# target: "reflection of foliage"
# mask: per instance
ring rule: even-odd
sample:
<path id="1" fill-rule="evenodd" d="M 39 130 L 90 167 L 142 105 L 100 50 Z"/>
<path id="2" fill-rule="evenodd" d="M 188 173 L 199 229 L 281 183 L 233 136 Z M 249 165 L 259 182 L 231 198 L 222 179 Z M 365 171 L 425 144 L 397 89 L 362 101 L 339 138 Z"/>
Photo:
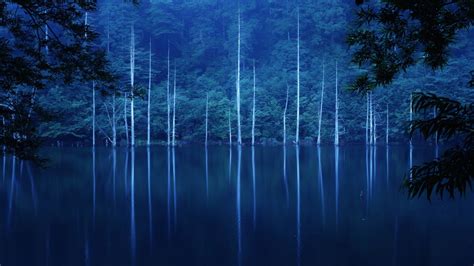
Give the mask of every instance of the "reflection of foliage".
<path id="1" fill-rule="evenodd" d="M 462 144 L 449 149 L 438 159 L 420 166 L 416 166 L 411 170 L 413 178 L 405 180 L 404 185 L 406 186 L 411 197 L 420 196 L 425 191 L 429 200 L 433 191 L 442 198 L 444 190 L 448 192 L 450 197 L 453 198 L 456 190 L 462 195 L 466 193 L 467 186 L 471 188 L 471 183 L 474 176 L 474 104 L 463 105 L 456 101 L 431 94 L 416 93 L 414 99 L 414 111 L 419 112 L 436 109 L 438 115 L 431 119 L 416 120 L 412 122 L 411 129 L 412 133 L 419 130 L 425 138 L 437 137 L 448 140 L 454 138 L 462 138 Z"/>
<path id="2" fill-rule="evenodd" d="M 356 22 L 356 28 L 348 34 L 347 42 L 355 49 L 351 62 L 368 69 L 368 73 L 361 74 L 353 83 L 351 87 L 354 91 L 363 92 L 373 89 L 377 86 L 387 86 L 393 82 L 397 74 L 407 71 L 410 66 L 414 66 L 420 61 L 432 69 L 439 69 L 445 67 L 448 61 L 448 50 L 455 40 L 455 36 L 463 29 L 471 27 L 474 22 L 474 4 L 470 1 L 454 0 L 418 1 L 387 0 L 374 7 L 367 6 L 360 8 Z M 412 135 L 416 130 L 420 132 L 425 139 L 435 136 L 445 140 L 462 141 L 462 144 L 448 149 L 440 158 L 420 166 L 416 166 L 411 169 L 411 178 L 404 181 L 404 186 L 408 191 L 410 197 L 420 196 L 425 192 L 429 200 L 433 191 L 442 197 L 444 191 L 448 192 L 451 198 L 455 196 L 455 191 L 465 194 L 467 186 L 471 187 L 474 169 L 474 103 L 464 104 L 457 101 L 432 94 L 416 93 L 414 101 L 414 112 L 421 113 L 436 110 L 436 117 L 429 119 L 419 119 L 412 122 L 410 130 Z M 471 78 L 469 85 L 474 86 L 473 72 L 470 72 Z M 359 4 L 365 1 L 355 1 Z"/>

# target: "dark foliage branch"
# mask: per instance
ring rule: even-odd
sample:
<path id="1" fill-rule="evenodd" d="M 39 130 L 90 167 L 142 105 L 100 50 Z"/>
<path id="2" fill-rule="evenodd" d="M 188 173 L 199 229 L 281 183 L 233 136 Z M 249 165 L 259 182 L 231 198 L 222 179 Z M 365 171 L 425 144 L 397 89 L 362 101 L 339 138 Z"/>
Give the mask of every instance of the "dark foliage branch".
<path id="1" fill-rule="evenodd" d="M 361 5 L 366 1 L 355 1 L 360 6 L 354 28 L 347 36 L 347 42 L 354 49 L 351 61 L 366 71 L 357 77 L 350 87 L 354 91 L 364 93 L 377 87 L 390 84 L 399 73 L 420 62 L 433 69 L 439 69 L 445 66 L 449 58 L 448 47 L 454 43 L 456 34 L 461 30 L 471 27 L 474 22 L 474 0 L 439 0 L 427 1 L 421 0 L 409 1 L 385 0 L 375 7 Z M 446 140 L 454 139 L 463 143 L 445 151 L 441 157 L 433 161 L 412 168 L 410 178 L 404 180 L 403 186 L 408 190 L 409 198 L 418 197 L 425 193 L 430 200 L 434 191 L 441 198 L 445 191 L 454 199 L 457 190 L 463 196 L 466 192 L 467 188 L 471 188 L 474 170 L 474 103 L 463 104 L 445 97 L 439 97 L 433 94 L 417 93 L 414 98 L 414 112 L 419 113 L 436 110 L 436 117 L 429 119 L 417 119 L 410 124 L 410 133 L 420 132 L 425 139 L 436 137 Z M 474 86 L 474 72 L 471 73 L 470 87 Z"/>
<path id="2" fill-rule="evenodd" d="M 404 1 L 388 0 L 382 2 L 379 7 L 361 6 L 358 12 L 354 27 L 347 36 L 347 42 L 354 50 L 352 58 L 352 62 L 369 71 L 359 76 L 353 84 L 352 89 L 361 92 L 372 89 L 377 86 L 382 86 L 390 84 L 399 72 L 405 71 L 410 67 L 421 61 L 428 66 L 434 69 L 439 69 L 446 65 L 449 56 L 448 51 L 449 46 L 455 41 L 455 37 L 458 32 L 473 25 L 474 21 L 474 1 L 462 0 Z"/>
<path id="3" fill-rule="evenodd" d="M 430 201 L 433 192 L 442 198 L 445 191 L 448 193 L 450 198 L 454 198 L 457 190 L 461 196 L 465 194 L 468 188 L 472 190 L 472 182 L 474 178 L 474 104 L 463 104 L 445 97 L 439 97 L 433 94 L 417 93 L 414 96 L 414 111 L 419 113 L 436 109 L 437 116 L 431 119 L 420 119 L 414 120 L 411 124 L 410 133 L 419 132 L 427 139 L 433 137 L 437 137 L 441 139 L 448 140 L 455 138 L 463 144 L 446 150 L 440 158 L 424 164 L 420 166 L 416 166 L 411 169 L 411 178 L 404 179 L 404 186 L 408 191 L 409 197 L 420 197 L 424 192 Z"/>
<path id="4" fill-rule="evenodd" d="M 96 1 L 32 1 L 13 0 L 0 2 L 0 101 L 0 116 L 2 120 L 2 133 L 0 139 L 0 145 L 5 146 L 7 152 L 14 154 L 22 159 L 38 159 L 36 151 L 39 145 L 39 139 L 36 134 L 36 128 L 38 124 L 48 119 L 48 115 L 35 101 L 36 95 L 53 84 L 63 83 L 67 85 L 77 81 L 86 83 L 93 80 L 102 85 L 110 85 L 114 78 L 110 73 L 104 51 L 94 44 L 98 34 L 89 26 L 84 23 L 86 12 L 93 12 L 96 8 Z"/>

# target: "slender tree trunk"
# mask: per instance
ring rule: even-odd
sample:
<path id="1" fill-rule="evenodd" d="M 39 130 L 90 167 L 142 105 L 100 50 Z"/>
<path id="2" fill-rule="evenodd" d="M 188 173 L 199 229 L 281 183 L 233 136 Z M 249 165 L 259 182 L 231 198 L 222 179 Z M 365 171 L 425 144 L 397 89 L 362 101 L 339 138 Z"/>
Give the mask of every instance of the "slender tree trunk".
<path id="1" fill-rule="evenodd" d="M 338 64 L 336 61 L 336 86 L 335 91 L 336 89 L 335 96 L 335 137 L 334 144 L 337 145 L 339 145 L 339 130 L 338 111 L 339 111 L 338 104 Z"/>
<path id="2" fill-rule="evenodd" d="M 373 93 L 369 92 L 369 144 L 372 145 L 373 143 L 373 117 L 372 100 L 372 94 Z"/>
<path id="3" fill-rule="evenodd" d="M 320 145 L 321 143 L 321 136 L 322 116 L 324 100 L 324 96 L 325 78 L 325 65 L 323 62 L 323 73 L 322 82 L 321 93 L 320 106 L 319 115 L 318 130 L 317 145 Z"/>
<path id="4" fill-rule="evenodd" d="M 232 132 L 231 117 L 231 107 L 229 107 L 228 118 L 228 122 L 229 138 L 229 145 L 232 145 Z"/>
<path id="5" fill-rule="evenodd" d="M 377 143 L 377 128 L 376 111 L 374 107 L 373 110 L 373 144 L 376 145 Z"/>
<path id="6" fill-rule="evenodd" d="M 439 148 L 438 137 L 438 133 L 436 130 L 434 139 L 435 145 L 435 158 L 439 158 Z M 433 108 L 433 115 L 435 119 L 437 115 L 437 111 L 436 108 L 437 107 Z"/>
<path id="7" fill-rule="evenodd" d="M 369 93 L 367 93 L 366 96 L 367 100 L 367 104 L 365 105 L 367 105 L 366 120 L 366 128 L 365 126 L 366 136 L 365 141 L 366 145 L 369 145 L 369 104 L 370 106 L 369 99 Z"/>
<path id="8" fill-rule="evenodd" d="M 208 110 L 209 96 L 207 92 L 206 97 L 206 104 L 205 121 L 205 144 L 207 147 L 208 143 Z"/>
<path id="9" fill-rule="evenodd" d="M 255 63 L 255 59 L 253 62 L 253 99 L 252 118 L 252 145 L 255 145 L 255 115 L 256 101 L 255 97 L 256 91 L 256 82 Z"/>
<path id="10" fill-rule="evenodd" d="M 286 145 L 286 117 L 288 105 L 289 97 L 289 87 L 287 83 L 286 97 L 285 106 L 283 114 L 283 144 Z"/>
<path id="11" fill-rule="evenodd" d="M 389 115 L 388 102 L 386 105 L 386 144 L 388 147 L 389 143 Z"/>
<path id="12" fill-rule="evenodd" d="M 174 77 L 173 94 L 173 110 L 172 127 L 172 145 L 175 146 L 176 144 L 175 139 L 176 135 L 175 131 L 176 119 L 176 67 L 175 65 L 174 73 Z"/>
<path id="13" fill-rule="evenodd" d="M 114 91 L 112 95 L 112 122 L 111 120 L 112 127 L 112 146 L 115 147 L 117 146 L 117 140 L 116 121 L 117 123 L 116 116 L 116 92 Z M 106 48 L 107 56 L 111 55 L 110 54 L 110 27 L 109 18 L 108 16 L 107 27 L 107 37 Z"/>
<path id="14" fill-rule="evenodd" d="M 410 117 L 409 120 L 410 118 L 410 128 L 412 127 L 413 117 L 413 96 L 414 95 L 410 94 L 410 109 L 409 113 Z M 411 148 L 412 146 L 412 139 L 410 135 L 410 139 L 409 142 Z"/>
<path id="15" fill-rule="evenodd" d="M 168 146 L 171 145 L 170 129 L 171 129 L 170 124 L 170 54 L 169 41 L 168 43 L 168 47 L 167 66 L 167 144 Z"/>
<path id="16" fill-rule="evenodd" d="M 240 66 L 241 40 L 241 24 L 240 13 L 240 9 L 239 7 L 238 14 L 238 37 L 237 58 L 237 67 L 236 88 L 236 99 L 237 119 L 237 135 L 238 139 L 237 141 L 240 146 L 242 144 L 241 133 L 241 127 L 240 106 Z"/>
<path id="17" fill-rule="evenodd" d="M 151 128 L 150 124 L 151 108 L 151 71 L 151 39 L 150 37 L 149 44 L 149 71 L 148 88 L 147 115 L 147 145 L 150 146 L 151 142 Z"/>
<path id="18" fill-rule="evenodd" d="M 296 107 L 297 111 L 296 118 L 296 128 L 295 141 L 298 146 L 299 142 L 299 138 L 300 110 L 300 29 L 299 12 L 299 8 L 298 6 L 297 17 L 297 100 Z"/>
<path id="19" fill-rule="evenodd" d="M 131 128 L 131 146 L 135 146 L 135 135 L 134 114 L 134 81 L 135 59 L 135 44 L 134 27 L 132 24 L 131 29 L 131 37 L 130 58 L 130 80 L 131 90 L 130 94 L 131 98 L 130 103 Z"/>
<path id="20" fill-rule="evenodd" d="M 117 138 L 116 121 L 116 98 L 115 91 L 112 96 L 112 146 L 115 147 L 116 147 L 117 143 Z"/>
<path id="21" fill-rule="evenodd" d="M 95 146 L 96 144 L 96 132 L 95 128 L 96 122 L 96 106 L 95 89 L 95 81 L 93 81 L 92 92 L 92 113 L 92 146 Z"/>
<path id="22" fill-rule="evenodd" d="M 47 56 L 49 53 L 49 48 L 48 44 L 49 36 L 49 30 L 48 25 L 45 25 L 45 43 L 46 41 L 45 51 Z"/>
<path id="23" fill-rule="evenodd" d="M 125 131 L 127 147 L 129 144 L 129 137 L 128 122 L 127 115 L 128 117 L 127 104 L 128 106 L 127 99 L 127 93 L 125 93 L 124 96 L 124 121 Z"/>

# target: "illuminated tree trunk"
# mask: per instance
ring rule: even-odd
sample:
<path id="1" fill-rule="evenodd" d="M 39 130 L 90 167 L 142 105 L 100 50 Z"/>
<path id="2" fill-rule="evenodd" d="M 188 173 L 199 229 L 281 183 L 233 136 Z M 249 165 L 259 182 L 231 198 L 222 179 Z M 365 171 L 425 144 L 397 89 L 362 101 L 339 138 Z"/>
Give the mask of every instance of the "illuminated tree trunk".
<path id="1" fill-rule="evenodd" d="M 339 128 L 338 113 L 339 109 L 338 111 L 338 65 L 336 61 L 336 76 L 335 101 L 335 136 L 334 143 L 335 145 L 339 145 Z"/>
<path id="2" fill-rule="evenodd" d="M 369 93 L 367 93 L 366 96 L 367 100 L 367 104 L 365 105 L 367 105 L 366 120 L 366 125 L 365 129 L 366 133 L 366 137 L 365 141 L 366 145 L 369 145 L 369 114 L 370 116 L 369 111 L 369 104 L 370 106 L 369 99 Z"/>
<path id="3" fill-rule="evenodd" d="M 231 107 L 229 107 L 228 118 L 228 124 L 229 140 L 229 145 L 232 145 L 232 132 L 231 117 Z"/>
<path id="4" fill-rule="evenodd" d="M 412 126 L 411 124 L 413 120 L 413 96 L 411 93 L 410 98 L 410 109 L 409 113 L 410 117 L 409 119 L 410 123 L 410 129 Z M 410 135 L 410 139 L 409 142 L 411 148 L 412 145 L 412 139 Z"/>
<path id="5" fill-rule="evenodd" d="M 112 146 L 115 147 L 116 147 L 117 143 L 117 138 L 116 121 L 116 98 L 115 91 L 112 97 Z"/>
<path id="6" fill-rule="evenodd" d="M 134 112 L 134 82 L 135 60 L 135 44 L 134 27 L 132 24 L 131 29 L 131 34 L 130 55 L 130 80 L 131 92 L 130 97 L 131 97 L 130 102 L 130 106 L 131 126 L 131 146 L 135 146 L 135 133 Z"/>
<path id="7" fill-rule="evenodd" d="M 127 93 L 125 93 L 124 96 L 124 116 L 123 114 L 125 130 L 126 140 L 127 145 L 129 145 L 129 137 L 128 122 L 127 115 L 128 117 L 127 104 L 128 106 L 127 99 Z"/>
<path id="8" fill-rule="evenodd" d="M 322 116 L 324 100 L 324 96 L 325 78 L 325 65 L 323 62 L 323 73 L 322 82 L 321 93 L 320 106 L 319 115 L 318 130 L 317 145 L 320 145 L 321 143 L 321 132 L 322 120 Z"/>
<path id="9" fill-rule="evenodd" d="M 168 146 L 171 144 L 170 129 L 171 129 L 170 124 L 170 54 L 169 41 L 168 43 L 168 47 L 167 66 L 167 144 Z"/>
<path id="10" fill-rule="evenodd" d="M 373 143 L 373 117 L 372 100 L 372 94 L 373 93 L 369 92 L 369 144 L 372 145 Z"/>
<path id="11" fill-rule="evenodd" d="M 385 140 L 387 147 L 389 144 L 389 113 L 388 104 L 387 102 L 386 109 L 386 140 Z"/>
<path id="12" fill-rule="evenodd" d="M 252 145 L 255 145 L 255 114 L 256 102 L 255 98 L 256 88 L 256 82 L 255 65 L 255 61 L 254 59 L 253 66 L 253 100 L 252 117 Z"/>
<path id="13" fill-rule="evenodd" d="M 207 92 L 206 97 L 206 104 L 205 121 L 205 144 L 207 147 L 208 143 L 208 108 L 209 96 Z"/>
<path id="14" fill-rule="evenodd" d="M 173 94 L 173 110 L 172 127 L 172 146 L 175 146 L 176 144 L 175 139 L 176 135 L 175 131 L 176 119 L 176 67 L 175 65 L 174 73 L 174 77 Z"/>
<path id="15" fill-rule="evenodd" d="M 149 46 L 149 67 L 148 90 L 147 109 L 147 145 L 149 146 L 151 143 L 151 128 L 150 124 L 151 106 L 151 63 L 151 39 L 150 37 Z"/>
<path id="16" fill-rule="evenodd" d="M 92 90 L 92 111 L 92 146 L 95 146 L 96 144 L 96 132 L 95 128 L 96 124 L 96 107 L 95 88 L 95 81 L 93 81 Z"/>
<path id="17" fill-rule="evenodd" d="M 283 114 L 283 144 L 286 145 L 286 116 L 288 107 L 289 95 L 289 87 L 287 83 L 286 97 L 285 106 Z"/>
<path id="18" fill-rule="evenodd" d="M 240 10 L 239 8 L 238 15 L 238 37 L 237 58 L 237 67 L 236 88 L 236 99 L 237 119 L 237 137 L 238 137 L 237 141 L 240 146 L 242 144 L 241 133 L 241 127 L 240 106 L 240 63 L 241 43 L 241 25 L 240 14 Z"/>
<path id="19" fill-rule="evenodd" d="M 298 6 L 297 23 L 297 100 L 296 107 L 297 111 L 296 120 L 296 129 L 295 140 L 296 144 L 299 144 L 299 132 L 300 112 L 300 29 L 299 12 L 299 8 Z"/>

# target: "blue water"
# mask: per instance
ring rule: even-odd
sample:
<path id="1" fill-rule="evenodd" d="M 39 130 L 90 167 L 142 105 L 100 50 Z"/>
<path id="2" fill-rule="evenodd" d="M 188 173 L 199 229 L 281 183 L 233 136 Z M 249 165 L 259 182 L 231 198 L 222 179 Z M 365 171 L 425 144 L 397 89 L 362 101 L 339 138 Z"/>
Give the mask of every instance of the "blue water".
<path id="1" fill-rule="evenodd" d="M 0 187 L 0 260 L 1 266 L 20 265 L 352 265 L 472 265 L 474 261 L 474 227 L 473 196 L 455 200 L 435 200 L 430 203 L 425 199 L 409 200 L 400 185 L 410 163 L 409 149 L 403 146 L 368 148 L 364 146 L 320 147 L 244 147 L 210 146 L 207 150 L 199 145 L 169 149 L 162 147 L 128 149 L 88 148 L 50 148 L 43 151 L 51 159 L 47 169 L 38 169 L 28 163 L 8 157 L 1 161 L 2 167 Z M 413 165 L 432 158 L 436 152 L 432 147 L 414 147 Z"/>

